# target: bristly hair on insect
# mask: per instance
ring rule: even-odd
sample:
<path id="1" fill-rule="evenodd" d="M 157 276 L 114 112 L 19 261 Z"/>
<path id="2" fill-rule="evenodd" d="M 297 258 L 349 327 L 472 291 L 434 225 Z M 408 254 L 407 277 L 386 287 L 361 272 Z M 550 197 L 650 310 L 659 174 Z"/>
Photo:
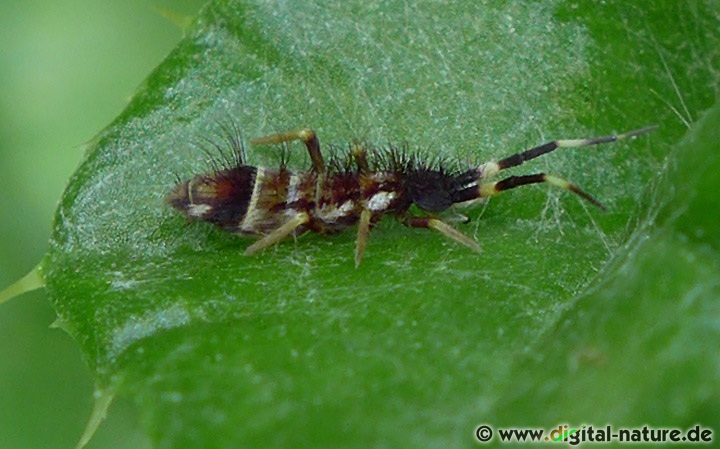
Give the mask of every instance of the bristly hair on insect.
<path id="1" fill-rule="evenodd" d="M 650 126 L 624 133 L 594 138 L 554 140 L 497 161 L 489 161 L 475 167 L 451 168 L 441 159 L 430 161 L 403 148 L 393 147 L 370 149 L 358 143 L 332 155 L 327 164 L 320 150 L 319 140 L 312 129 L 303 129 L 271 135 L 251 140 L 252 145 L 281 144 L 280 167 L 272 168 L 248 165 L 242 137 L 235 124 L 222 128 L 226 141 L 222 144 L 209 141 L 223 157 L 209 172 L 178 183 L 166 198 L 167 203 L 191 219 L 209 222 L 235 234 L 260 236 L 245 250 L 246 254 L 252 254 L 275 244 L 289 236 L 311 231 L 322 234 L 331 234 L 358 225 L 354 264 L 360 264 L 371 228 L 385 215 L 392 215 L 409 227 L 432 229 L 476 251 L 481 251 L 477 243 L 437 216 L 454 206 L 467 204 L 493 196 L 503 191 L 530 184 L 545 183 L 562 188 L 578 195 L 601 209 L 606 209 L 598 200 L 565 179 L 543 173 L 507 177 L 497 181 L 489 181 L 503 170 L 519 165 L 560 148 L 579 148 L 634 138 L 658 128 Z M 303 142 L 310 156 L 311 166 L 310 171 L 294 171 L 287 168 L 288 144 L 296 139 Z M 420 215 L 409 214 L 413 204 L 424 213 Z"/>

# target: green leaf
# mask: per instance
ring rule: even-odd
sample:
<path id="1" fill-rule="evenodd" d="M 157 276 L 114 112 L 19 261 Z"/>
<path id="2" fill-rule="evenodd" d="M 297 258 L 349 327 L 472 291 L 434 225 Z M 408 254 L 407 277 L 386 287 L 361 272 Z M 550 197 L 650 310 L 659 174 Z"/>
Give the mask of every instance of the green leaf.
<path id="1" fill-rule="evenodd" d="M 42 265 L 48 292 L 63 327 L 76 339 L 101 388 L 134 398 L 156 447 L 336 446 L 439 447 L 472 445 L 477 423 L 554 426 L 559 422 L 717 424 L 717 351 L 708 351 L 717 338 L 717 235 L 713 192 L 718 186 L 717 156 L 712 150 L 715 111 L 678 148 L 670 149 L 700 112 L 714 104 L 717 82 L 718 31 L 713 19 L 719 8 L 698 2 L 693 9 L 669 2 L 427 3 L 347 1 L 324 5 L 280 2 L 215 1 L 202 11 L 181 43 L 149 77 L 122 115 L 95 139 L 82 166 L 71 179 L 56 216 L 51 248 Z M 405 228 L 389 219 L 373 230 L 362 266 L 353 268 L 354 232 L 329 237 L 307 235 L 248 258 L 242 254 L 249 241 L 200 224 L 188 224 L 162 201 L 179 176 L 185 178 L 210 168 L 197 142 L 215 138 L 230 120 L 249 138 L 304 126 L 314 127 L 325 147 L 358 139 L 376 144 L 403 143 L 470 164 L 501 157 L 554 138 L 587 137 L 659 123 L 660 131 L 636 141 L 553 154 L 513 171 L 518 174 L 545 171 L 568 177 L 609 205 L 609 214 L 591 209 L 574 197 L 542 186 L 508 192 L 471 213 L 472 224 L 458 226 L 485 248 L 480 256 L 436 234 Z M 277 149 L 250 147 L 251 163 L 277 165 Z M 294 167 L 307 168 L 301 145 L 292 145 Z M 668 403 L 649 416 L 648 406 Z"/>
<path id="2" fill-rule="evenodd" d="M 561 423 L 573 418 L 575 425 L 591 423 L 601 426 L 610 423 L 637 426 L 645 424 L 690 427 L 695 424 L 717 428 L 720 409 L 717 378 L 720 306 L 720 260 L 717 253 L 720 243 L 717 222 L 709 218 L 720 206 L 717 190 L 720 179 L 720 159 L 715 144 L 720 137 L 720 107 L 715 106 L 674 150 L 670 166 L 650 208 L 652 214 L 598 279 L 597 283 L 574 301 L 571 308 L 544 337 L 533 354 L 516 364 L 493 415 L 504 424 L 542 425 L 549 422 Z M 521 421 L 517 410 L 525 410 Z M 522 373 L 535 373 L 531 378 Z"/>

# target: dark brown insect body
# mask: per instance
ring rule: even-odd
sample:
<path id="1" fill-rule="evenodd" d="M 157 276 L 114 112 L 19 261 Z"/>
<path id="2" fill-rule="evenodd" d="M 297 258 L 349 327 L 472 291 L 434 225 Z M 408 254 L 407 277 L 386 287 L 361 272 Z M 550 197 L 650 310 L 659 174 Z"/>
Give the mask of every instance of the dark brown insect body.
<path id="1" fill-rule="evenodd" d="M 435 168 L 393 149 L 375 152 L 372 166 L 368 163 L 366 150 L 358 147 L 342 161 L 333 160 L 328 169 L 320 152 L 319 142 L 313 131 L 306 129 L 252 140 L 254 144 L 279 143 L 302 139 L 312 159 L 312 171 L 295 172 L 283 167 L 275 169 L 246 165 L 239 138 L 228 139 L 235 150 L 235 163 L 213 173 L 198 176 L 177 185 L 167 198 L 167 202 L 190 218 L 209 222 L 233 233 L 263 236 L 247 248 L 246 253 L 252 253 L 274 244 L 290 235 L 309 231 L 325 234 L 335 233 L 352 226 L 358 225 L 358 237 L 355 256 L 356 265 L 360 263 L 370 229 L 382 216 L 392 214 L 408 226 L 433 229 L 475 250 L 481 250 L 476 242 L 434 216 L 456 205 L 489 197 L 502 191 L 523 185 L 545 182 L 569 190 L 602 207 L 599 202 L 566 180 L 541 173 L 522 176 L 512 176 L 496 182 L 482 182 L 506 168 L 512 167 L 561 147 L 579 147 L 598 144 L 637 136 L 655 128 L 650 127 L 619 135 L 590 139 L 553 141 L 496 162 L 492 161 L 464 171 L 449 171 L 440 164 Z M 426 213 L 420 216 L 410 216 L 409 211 L 413 204 Z"/>

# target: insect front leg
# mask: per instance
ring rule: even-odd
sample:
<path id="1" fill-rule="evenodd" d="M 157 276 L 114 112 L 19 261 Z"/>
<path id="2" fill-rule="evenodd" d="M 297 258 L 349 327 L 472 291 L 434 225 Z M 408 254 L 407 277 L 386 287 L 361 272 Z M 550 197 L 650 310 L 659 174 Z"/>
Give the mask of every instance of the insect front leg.
<path id="1" fill-rule="evenodd" d="M 448 224 L 438 219 L 429 217 L 403 217 L 402 222 L 407 226 L 417 228 L 424 228 L 437 231 L 449 238 L 470 248 L 477 252 L 481 252 L 481 248 L 477 243 Z"/>
<path id="2" fill-rule="evenodd" d="M 275 134 L 257 138 L 251 140 L 251 144 L 255 145 L 276 144 L 298 140 L 302 141 L 305 145 L 311 158 L 312 166 L 312 170 L 317 173 L 326 173 L 326 168 L 324 159 L 321 153 L 319 141 L 315 133 L 312 129 L 306 128 L 298 130 Z"/>

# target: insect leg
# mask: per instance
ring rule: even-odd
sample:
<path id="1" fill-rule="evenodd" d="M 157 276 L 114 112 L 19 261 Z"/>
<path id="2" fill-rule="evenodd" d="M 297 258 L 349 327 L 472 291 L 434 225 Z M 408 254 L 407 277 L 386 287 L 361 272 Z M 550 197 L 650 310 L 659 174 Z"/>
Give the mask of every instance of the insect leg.
<path id="1" fill-rule="evenodd" d="M 314 131 L 308 128 L 276 134 L 257 138 L 251 140 L 251 144 L 256 145 L 275 144 L 297 140 L 301 140 L 305 144 L 311 159 L 313 171 L 317 173 L 325 173 L 326 169 L 324 159 L 321 153 L 319 141 Z"/>
<path id="2" fill-rule="evenodd" d="M 297 215 L 296 216 L 268 234 L 267 234 L 246 248 L 245 254 L 248 255 L 252 254 L 268 247 L 278 242 L 288 236 L 299 227 L 309 222 L 309 215 L 303 212 Z"/>
<path id="3" fill-rule="evenodd" d="M 656 126 L 650 126 L 621 134 L 591 138 L 581 139 L 563 139 L 551 141 L 519 153 L 514 154 L 499 161 L 488 162 L 479 167 L 483 177 L 495 176 L 500 170 L 518 166 L 528 161 L 553 151 L 559 148 L 577 148 L 613 142 L 625 139 L 631 139 L 654 130 L 658 127 Z"/>
<path id="4" fill-rule="evenodd" d="M 357 144 L 354 144 L 352 150 L 352 156 L 356 163 L 359 173 L 369 173 L 370 169 L 365 148 Z"/>
<path id="5" fill-rule="evenodd" d="M 559 187 L 574 193 L 580 196 L 601 209 L 606 210 L 606 207 L 596 199 L 575 185 L 562 178 L 541 173 L 519 176 L 511 176 L 500 181 L 495 182 L 483 183 L 480 187 L 479 192 L 481 198 L 486 198 L 497 194 L 503 191 L 530 184 L 545 183 Z"/>
<path id="6" fill-rule="evenodd" d="M 402 221 L 404 224 L 410 227 L 431 229 L 441 233 L 447 237 L 472 249 L 478 252 L 481 252 L 481 248 L 477 243 L 448 224 L 438 219 L 427 217 L 405 217 Z"/>
<path id="7" fill-rule="evenodd" d="M 370 230 L 370 226 L 372 215 L 370 211 L 366 209 L 363 209 L 360 216 L 356 246 L 355 257 L 355 265 L 357 268 L 360 264 L 365 248 L 369 234 Z"/>

